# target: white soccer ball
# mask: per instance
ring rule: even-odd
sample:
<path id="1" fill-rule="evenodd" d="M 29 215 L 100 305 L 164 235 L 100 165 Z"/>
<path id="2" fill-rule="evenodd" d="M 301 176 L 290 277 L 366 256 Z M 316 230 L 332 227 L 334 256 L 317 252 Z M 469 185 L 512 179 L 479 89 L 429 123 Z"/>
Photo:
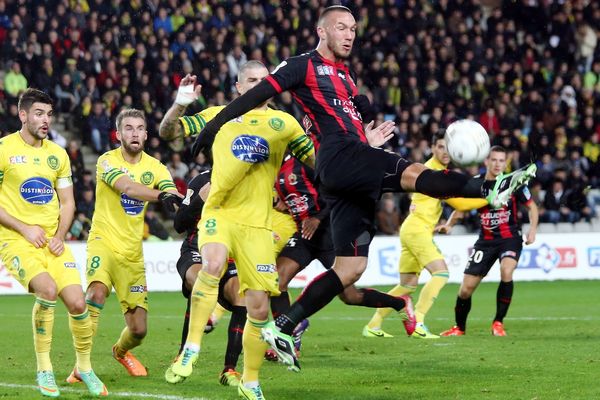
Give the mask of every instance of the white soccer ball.
<path id="1" fill-rule="evenodd" d="M 445 134 L 445 139 L 448 152 L 452 161 L 461 166 L 468 166 L 480 164 L 488 155 L 490 148 L 490 142 L 488 134 L 482 125 L 472 120 L 464 119 L 455 121 L 447 127 Z"/>

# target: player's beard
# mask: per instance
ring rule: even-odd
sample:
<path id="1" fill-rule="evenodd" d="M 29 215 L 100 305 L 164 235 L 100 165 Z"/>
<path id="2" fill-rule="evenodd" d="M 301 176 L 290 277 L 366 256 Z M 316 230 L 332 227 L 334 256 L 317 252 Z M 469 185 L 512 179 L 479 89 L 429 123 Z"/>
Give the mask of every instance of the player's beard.
<path id="1" fill-rule="evenodd" d="M 25 128 L 29 134 L 30 135 L 36 139 L 41 141 L 47 138 L 50 128 L 48 124 L 47 129 L 45 133 L 43 132 L 41 128 L 42 128 L 43 124 L 39 124 L 38 126 L 34 128 L 29 120 L 28 120 L 26 124 L 25 123 Z"/>
<path id="2" fill-rule="evenodd" d="M 349 58 L 352 50 L 352 45 L 351 47 L 347 54 L 341 52 L 345 52 L 345 48 L 344 50 L 343 45 L 341 42 L 336 42 L 333 37 L 328 37 L 327 42 L 327 46 L 329 50 L 333 53 L 334 57 L 338 60 L 345 60 Z"/>
<path id="3" fill-rule="evenodd" d="M 124 142 L 123 141 L 122 146 L 126 153 L 127 153 L 132 156 L 134 156 L 142 152 L 144 148 L 144 143 L 140 141 L 140 144 L 134 148 L 129 144 Z"/>

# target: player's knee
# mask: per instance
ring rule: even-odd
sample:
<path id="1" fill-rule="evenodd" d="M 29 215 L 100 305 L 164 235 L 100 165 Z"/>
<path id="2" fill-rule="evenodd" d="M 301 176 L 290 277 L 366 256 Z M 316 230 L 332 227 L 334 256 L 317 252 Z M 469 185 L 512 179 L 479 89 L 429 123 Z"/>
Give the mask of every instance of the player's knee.
<path id="1" fill-rule="evenodd" d="M 136 324 L 134 325 L 129 327 L 130 331 L 132 335 L 139 339 L 144 339 L 147 334 L 147 326 L 144 324 Z"/>
<path id="2" fill-rule="evenodd" d="M 266 303 L 262 304 L 257 304 L 250 306 L 246 305 L 248 316 L 256 320 L 264 320 L 268 319 L 269 309 L 269 305 L 267 301 Z"/>
<path id="3" fill-rule="evenodd" d="M 225 264 L 224 260 L 212 259 L 205 259 L 207 260 L 203 260 L 202 270 L 207 273 L 214 276 L 219 277 L 221 276 L 222 269 L 224 268 Z"/>
<path id="4" fill-rule="evenodd" d="M 51 282 L 44 286 L 36 289 L 35 292 L 36 297 L 44 299 L 44 300 L 55 301 L 57 300 L 58 294 L 57 288 L 54 282 Z"/>
<path id="5" fill-rule="evenodd" d="M 78 315 L 83 314 L 86 310 L 87 306 L 85 300 L 83 296 L 77 297 L 79 298 L 69 300 L 69 302 L 65 304 L 70 315 Z"/>
<path id="6" fill-rule="evenodd" d="M 108 290 L 104 284 L 100 282 L 92 282 L 89 286 L 86 292 L 86 299 L 96 304 L 104 304 L 106 300 Z"/>

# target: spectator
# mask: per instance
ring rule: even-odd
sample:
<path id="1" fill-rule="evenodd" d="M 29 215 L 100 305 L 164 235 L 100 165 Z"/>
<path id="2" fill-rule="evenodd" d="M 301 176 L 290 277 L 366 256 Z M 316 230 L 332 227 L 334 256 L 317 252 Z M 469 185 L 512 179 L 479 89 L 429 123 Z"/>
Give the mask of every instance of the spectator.
<path id="1" fill-rule="evenodd" d="M 111 126 L 111 122 L 109 117 L 102 102 L 96 101 L 93 105 L 92 111 L 87 120 L 89 130 L 90 138 L 89 142 L 91 143 L 96 153 L 99 155 L 109 150 L 109 145 Z"/>
<path id="2" fill-rule="evenodd" d="M 395 201 L 393 196 L 386 196 L 381 199 L 380 204 L 380 208 L 377 214 L 377 225 L 379 233 L 387 235 L 397 235 L 399 231 L 400 222 L 400 218 L 399 213 L 396 206 Z"/>
<path id="3" fill-rule="evenodd" d="M 577 213 L 572 210 L 569 206 L 567 193 L 565 193 L 563 181 L 557 179 L 553 182 L 551 190 L 546 193 L 543 204 L 543 208 L 540 214 L 540 221 L 545 222 L 557 223 L 560 222 L 570 222 L 572 223 L 577 221 L 578 217 Z"/>
<path id="4" fill-rule="evenodd" d="M 79 201 L 77 201 L 76 206 L 77 212 L 81 213 L 91 220 L 92 219 L 95 207 L 95 194 L 93 188 L 85 188 L 81 193 L 81 197 Z"/>
<path id="5" fill-rule="evenodd" d="M 169 163 L 166 164 L 173 178 L 174 179 L 178 179 L 186 181 L 187 175 L 189 171 L 189 167 L 184 163 L 182 162 L 180 153 L 175 152 L 171 154 L 171 158 Z"/>
<path id="6" fill-rule="evenodd" d="M 26 77 L 22 74 L 20 65 L 18 62 L 14 61 L 11 66 L 10 69 L 4 78 L 4 88 L 7 95 L 15 99 L 28 87 L 28 81 Z"/>

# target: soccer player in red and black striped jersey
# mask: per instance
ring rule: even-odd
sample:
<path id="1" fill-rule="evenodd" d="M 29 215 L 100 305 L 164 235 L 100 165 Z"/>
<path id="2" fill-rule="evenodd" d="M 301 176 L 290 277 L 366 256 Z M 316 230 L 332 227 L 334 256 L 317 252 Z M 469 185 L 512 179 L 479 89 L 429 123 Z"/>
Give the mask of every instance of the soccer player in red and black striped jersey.
<path id="1" fill-rule="evenodd" d="M 465 334 L 467 317 L 471 307 L 472 294 L 497 260 L 500 262 L 501 279 L 497 292 L 497 308 L 496 315 L 492 324 L 492 335 L 497 336 L 506 336 L 503 324 L 503 320 L 507 313 L 513 294 L 513 273 L 516 268 L 522 248 L 523 239 L 521 231 L 521 225 L 518 219 L 518 205 L 524 205 L 528 209 L 530 228 L 526 235 L 525 243 L 530 244 L 535 241 L 538 219 L 538 209 L 526 185 L 516 191 L 510 198 L 508 204 L 498 208 L 487 206 L 478 209 L 481 224 L 480 235 L 474 246 L 466 268 L 456 301 L 455 312 L 456 325 L 450 329 L 441 333 L 441 336 L 461 336 Z M 486 160 L 487 170 L 483 187 L 486 192 L 495 184 L 495 179 L 506 169 L 507 151 L 502 146 L 493 146 Z M 455 211 L 446 224 L 452 225 L 460 213 Z"/>
<path id="2" fill-rule="evenodd" d="M 333 267 L 335 256 L 335 252 L 332 240 L 327 203 L 320 197 L 314 181 L 314 171 L 290 155 L 284 159 L 275 185 L 279 198 L 285 203 L 290 214 L 297 224 L 298 230 L 290 239 L 277 258 L 277 267 L 279 278 L 279 289 L 282 295 L 275 297 L 271 297 L 271 308 L 274 318 L 287 311 L 290 306 L 290 300 L 287 292 L 289 282 L 304 268 L 314 260 L 318 260 L 327 270 Z M 354 285 L 350 285 L 338 296 L 345 304 L 375 308 L 383 307 L 395 309 L 399 312 L 409 300 L 408 296 L 394 296 L 371 289 L 362 288 L 358 290 Z M 294 344 L 297 351 L 300 347 L 300 336 L 309 323 L 301 321 L 294 331 Z"/>
<path id="3" fill-rule="evenodd" d="M 350 10 L 342 6 L 332 6 L 324 9 L 317 23 L 318 45 L 316 50 L 285 60 L 257 86 L 232 102 L 207 124 L 196 140 L 192 149 L 195 154 L 203 148 L 210 146 L 222 125 L 255 107 L 278 93 L 289 91 L 308 117 L 315 132 L 322 137 L 317 156 L 316 171 L 321 193 L 331 207 L 330 217 L 336 257 L 334 267 L 313 280 L 290 310 L 277 318 L 276 323 L 263 328 L 263 337 L 273 345 L 275 336 L 281 344 L 291 342 L 290 334 L 298 322 L 320 310 L 336 296 L 359 279 L 367 265 L 368 248 L 374 233 L 374 218 L 377 201 L 382 192 L 419 192 L 435 198 L 462 197 L 482 197 L 482 179 L 472 179 L 465 175 L 448 171 L 434 171 L 418 163 L 412 163 L 395 154 L 378 148 L 393 136 L 394 123 L 389 120 L 376 127 L 372 121 L 364 127 L 361 112 L 365 111 L 365 97 L 359 95 L 352 75 L 344 62 L 349 58 L 356 35 L 357 24 Z M 499 205 L 507 200 L 510 193 L 534 175 L 534 165 L 499 179 L 489 199 L 490 203 Z M 292 359 L 292 348 L 282 352 L 281 358 Z"/>

